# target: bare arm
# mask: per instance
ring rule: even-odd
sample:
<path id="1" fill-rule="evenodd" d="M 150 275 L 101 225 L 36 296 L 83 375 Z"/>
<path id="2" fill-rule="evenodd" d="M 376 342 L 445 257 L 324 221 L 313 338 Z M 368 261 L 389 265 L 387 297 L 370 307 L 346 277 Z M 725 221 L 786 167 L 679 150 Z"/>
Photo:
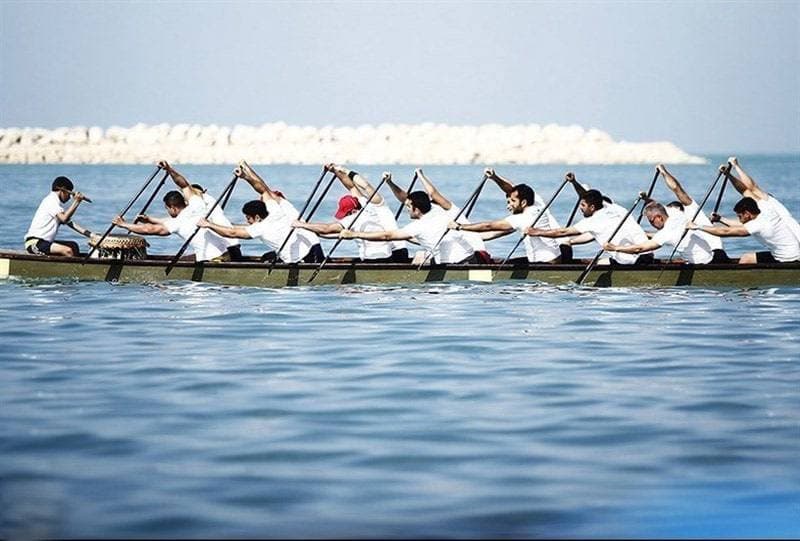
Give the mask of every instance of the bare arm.
<path id="1" fill-rule="evenodd" d="M 252 238 L 245 227 L 239 226 L 224 226 L 210 222 L 204 219 L 202 219 L 197 222 L 199 227 L 210 229 L 219 235 L 228 238 L 248 239 Z"/>
<path id="2" fill-rule="evenodd" d="M 573 187 L 580 199 L 585 195 L 588 190 L 581 185 L 576 179 L 574 173 L 570 172 L 565 174 L 565 178 Z"/>
<path id="3" fill-rule="evenodd" d="M 258 175 L 252 167 L 251 168 L 243 159 L 234 171 L 237 176 L 244 179 L 261 197 L 262 201 L 266 202 L 270 200 L 277 201 L 281 198 L 277 193 L 270 189 L 263 179 Z"/>
<path id="4" fill-rule="evenodd" d="M 508 196 L 513 190 L 514 184 L 505 178 L 498 175 L 494 169 L 488 168 L 483 172 L 488 178 L 495 182 L 502 191 Z"/>
<path id="5" fill-rule="evenodd" d="M 339 223 L 311 223 L 299 220 L 295 220 L 292 225 L 294 227 L 303 229 L 314 232 L 314 233 L 324 235 L 330 235 L 337 234 L 345 228 Z"/>
<path id="6" fill-rule="evenodd" d="M 699 226 L 692 222 L 688 222 L 685 228 L 692 230 L 698 230 L 720 237 L 745 237 L 751 235 L 743 225 L 730 227 L 728 226 L 723 227 L 703 226 Z"/>
<path id="7" fill-rule="evenodd" d="M 739 176 L 739 178 L 735 177 L 732 173 L 729 178 L 736 188 L 742 195 L 751 197 L 757 200 L 764 200 L 768 198 L 768 194 L 760 188 L 754 180 L 740 166 L 737 158 L 734 156 L 729 158 L 728 162 Z"/>
<path id="8" fill-rule="evenodd" d="M 123 221 L 125 220 L 121 216 L 117 216 L 111 221 L 116 225 L 134 233 L 148 235 L 168 236 L 171 234 L 163 224 L 136 224 Z"/>
<path id="9" fill-rule="evenodd" d="M 398 230 L 366 232 L 359 232 L 343 229 L 340 234 L 340 238 L 347 239 L 360 239 L 372 241 L 410 240 L 412 240 L 413 236 Z"/>
<path id="10" fill-rule="evenodd" d="M 487 221 L 469 224 L 460 224 L 453 221 L 448 225 L 448 229 L 455 230 L 477 232 L 481 233 L 486 232 L 500 231 L 501 232 L 509 232 L 514 230 L 514 227 L 505 220 L 496 220 L 494 221 Z"/>
<path id="11" fill-rule="evenodd" d="M 587 232 L 577 236 L 571 237 L 565 242 L 569 246 L 579 245 L 588 243 L 594 240 L 594 238 L 591 233 Z"/>
<path id="12" fill-rule="evenodd" d="M 195 190 L 193 190 L 190 184 L 185 177 L 171 166 L 166 160 L 162 160 L 157 164 L 165 171 L 166 171 L 174 182 L 180 189 L 187 201 L 192 196 L 196 195 Z"/>
<path id="13" fill-rule="evenodd" d="M 567 236 L 575 236 L 580 235 L 583 233 L 574 227 L 570 227 L 566 228 L 550 229 L 528 228 L 525 233 L 529 236 L 535 236 L 549 238 L 555 238 Z"/>
<path id="14" fill-rule="evenodd" d="M 686 192 L 678 181 L 666 168 L 663 164 L 658 164 L 656 168 L 664 179 L 667 186 L 675 195 L 680 203 L 685 206 L 687 206 L 691 204 L 693 200 Z"/>
<path id="15" fill-rule="evenodd" d="M 404 202 L 407 200 L 408 194 L 407 192 L 395 184 L 390 178 L 386 183 L 388 185 L 395 196 L 400 202 Z"/>
<path id="16" fill-rule="evenodd" d="M 660 248 L 661 244 L 650 239 L 649 241 L 635 245 L 621 246 L 608 242 L 603 245 L 604 250 L 632 254 L 636 254 L 644 252 L 648 252 L 656 250 Z"/>
<path id="17" fill-rule="evenodd" d="M 443 196 L 426 176 L 421 169 L 417 169 L 416 172 L 432 202 L 438 205 L 446 211 L 450 210 L 452 203 L 447 198 Z"/>
<path id="18" fill-rule="evenodd" d="M 492 232 L 486 232 L 480 233 L 481 240 L 488 241 L 493 240 L 502 237 L 507 236 L 514 231 L 494 231 Z"/>
<path id="19" fill-rule="evenodd" d="M 69 222 L 80 204 L 84 199 L 84 197 L 82 193 L 79 192 L 74 195 L 74 199 L 71 205 L 66 211 L 60 212 L 56 215 L 56 219 L 61 223 L 65 223 Z"/>

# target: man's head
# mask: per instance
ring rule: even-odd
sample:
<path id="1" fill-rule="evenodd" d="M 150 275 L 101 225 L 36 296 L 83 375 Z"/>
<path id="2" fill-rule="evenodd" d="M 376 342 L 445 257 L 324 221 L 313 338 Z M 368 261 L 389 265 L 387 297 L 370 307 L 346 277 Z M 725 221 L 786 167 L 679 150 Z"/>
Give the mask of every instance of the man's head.
<path id="1" fill-rule="evenodd" d="M 266 218 L 268 214 L 265 203 L 260 200 L 251 200 L 244 204 L 242 208 L 242 211 L 248 224 L 252 224 L 260 221 Z"/>
<path id="2" fill-rule="evenodd" d="M 172 218 L 177 217 L 186 206 L 186 202 L 181 191 L 171 190 L 162 198 L 168 213 Z"/>
<path id="3" fill-rule="evenodd" d="M 334 215 L 337 220 L 340 220 L 353 213 L 357 212 L 361 207 L 361 205 L 357 198 L 351 195 L 344 195 L 339 200 L 337 210 Z"/>
<path id="4" fill-rule="evenodd" d="M 518 184 L 512 188 L 512 190 L 507 196 L 507 210 L 513 214 L 520 214 L 528 207 L 532 207 L 534 203 L 534 192 L 532 188 L 525 184 Z"/>
<path id="5" fill-rule="evenodd" d="M 74 186 L 70 179 L 64 176 L 58 176 L 53 180 L 51 187 L 51 191 L 58 192 L 59 199 L 63 202 L 65 202 L 69 200 L 71 196 L 71 192 L 74 190 Z"/>
<path id="6" fill-rule="evenodd" d="M 645 206 L 644 211 L 645 215 L 652 226 L 659 230 L 663 228 L 668 216 L 666 209 L 663 205 L 655 201 L 652 201 Z"/>
<path id="7" fill-rule="evenodd" d="M 590 189 L 581 197 L 580 204 L 580 209 L 584 217 L 589 217 L 602 208 L 604 199 L 600 191 L 594 189 Z"/>
<path id="8" fill-rule="evenodd" d="M 750 197 L 744 197 L 734 206 L 734 210 L 740 222 L 744 224 L 756 218 L 761 212 L 755 200 Z"/>
<path id="9" fill-rule="evenodd" d="M 429 212 L 431 209 L 431 202 L 427 193 L 423 191 L 416 191 L 408 194 L 406 204 L 409 210 L 409 215 L 411 219 L 418 219 Z"/>

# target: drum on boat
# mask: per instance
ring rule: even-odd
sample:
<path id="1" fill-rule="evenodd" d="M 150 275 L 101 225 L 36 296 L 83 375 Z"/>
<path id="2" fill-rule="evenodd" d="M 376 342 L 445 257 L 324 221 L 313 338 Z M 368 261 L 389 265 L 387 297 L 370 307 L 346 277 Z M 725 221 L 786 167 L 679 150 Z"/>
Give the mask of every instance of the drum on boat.
<path id="1" fill-rule="evenodd" d="M 142 237 L 134 235 L 108 235 L 96 249 L 92 257 L 103 259 L 147 259 L 147 248 L 149 245 L 146 240 Z M 95 247 L 100 239 L 100 235 L 92 233 L 88 241 L 90 246 Z"/>

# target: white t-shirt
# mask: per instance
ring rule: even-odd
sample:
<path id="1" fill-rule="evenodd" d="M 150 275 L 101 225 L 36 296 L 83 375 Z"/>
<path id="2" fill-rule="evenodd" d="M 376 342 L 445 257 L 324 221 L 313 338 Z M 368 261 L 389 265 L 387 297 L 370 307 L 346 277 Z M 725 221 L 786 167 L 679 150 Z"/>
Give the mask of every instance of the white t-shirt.
<path id="1" fill-rule="evenodd" d="M 220 205 L 217 205 L 216 207 L 209 217 L 209 221 L 216 224 L 228 227 L 232 227 L 232 224 L 225 214 Z M 201 196 L 204 204 L 206 213 L 211 209 L 216 202 L 216 199 L 204 192 Z M 241 245 L 238 239 L 222 237 L 228 247 Z"/>
<path id="2" fill-rule="evenodd" d="M 598 210 L 590 217 L 583 219 L 573 226 L 582 233 L 589 232 L 601 247 L 607 242 L 625 246 L 640 244 L 648 240 L 644 231 L 632 217 L 628 216 L 623 225 L 611 241 L 609 238 L 619 224 L 622 217 L 629 211 L 618 205 L 605 202 L 603 208 Z M 620 264 L 634 264 L 639 255 L 613 252 L 607 254 Z"/>
<path id="3" fill-rule="evenodd" d="M 471 245 L 460 231 L 448 231 L 447 227 L 452 219 L 450 214 L 434 204 L 429 212 L 400 229 L 400 231 L 414 237 L 422 247 L 429 252 L 433 250 L 433 258 L 436 263 L 458 263 L 470 257 L 475 252 Z M 441 237 L 442 239 L 435 251 L 434 247 Z M 448 233 L 442 238 L 442 234 Z"/>
<path id="4" fill-rule="evenodd" d="M 65 212 L 66 208 L 61 202 L 57 191 L 53 191 L 42 200 L 35 213 L 25 238 L 34 237 L 50 242 L 54 242 L 60 223 L 57 217 L 59 213 Z"/>
<path id="5" fill-rule="evenodd" d="M 379 205 L 370 204 L 370 208 L 374 213 L 380 224 L 383 230 L 389 231 L 398 229 L 398 225 L 393 213 L 385 202 Z M 407 245 L 405 241 L 390 241 L 393 251 L 396 250 L 407 248 Z M 358 199 L 362 206 L 366 203 L 366 198 L 359 197 Z"/>
<path id="6" fill-rule="evenodd" d="M 693 214 L 688 215 L 676 208 L 666 207 L 668 217 L 664 224 L 663 228 L 653 235 L 652 240 L 662 246 L 667 245 L 675 246 L 680 241 L 676 253 L 689 262 L 697 264 L 707 264 L 713 259 L 713 249 L 705 238 L 711 234 L 700 235 L 698 231 L 687 231 L 684 227 Z"/>
<path id="7" fill-rule="evenodd" d="M 470 245 L 474 251 L 486 251 L 485 243 L 480 234 L 481 233 L 474 232 L 462 231 L 461 233 L 463 237 Z M 455 218 L 461 210 L 458 206 L 451 204 L 451 208 L 447 211 L 445 211 L 449 216 L 451 221 L 455 220 Z M 462 214 L 457 221 L 457 223 L 466 225 L 472 222 Z M 433 206 L 441 209 L 437 204 Z"/>
<path id="8" fill-rule="evenodd" d="M 525 236 L 523 243 L 525 247 L 527 258 L 529 262 L 548 262 L 560 256 L 559 242 L 553 238 L 537 237 Z M 522 235 L 525 235 L 526 229 L 531 226 L 541 212 L 543 207 L 534 205 L 525 208 L 522 213 L 509 215 L 504 219 Z M 560 227 L 548 209 L 536 223 L 537 228 L 548 229 L 556 229 Z"/>
<path id="9" fill-rule="evenodd" d="M 176 233 L 184 239 L 188 239 L 196 230 L 198 221 L 206 216 L 207 210 L 202 198 L 198 196 L 191 196 L 187 205 L 176 217 L 164 220 L 163 224 L 170 233 Z M 216 258 L 226 252 L 228 245 L 223 237 L 208 229 L 200 228 L 194 236 L 191 243 L 197 261 L 206 261 Z"/>
<path id="10" fill-rule="evenodd" d="M 291 218 L 284 213 L 286 206 L 274 201 L 264 202 L 268 212 L 267 217 L 246 227 L 246 230 L 251 237 L 259 239 L 274 250 L 278 249 L 284 241 L 292 228 L 291 223 L 296 218 Z M 312 246 L 319 243 L 317 235 L 304 229 L 296 228 L 292 234 L 289 240 L 278 255 L 284 262 L 295 263 L 303 259 L 309 252 Z"/>
<path id="11" fill-rule="evenodd" d="M 354 212 L 336 221 L 347 229 L 359 232 L 366 232 L 385 231 L 373 210 L 373 205 L 368 205 L 358 218 L 358 220 L 354 223 L 359 211 Z M 361 239 L 354 239 L 359 249 L 359 257 L 363 260 L 390 258 L 392 251 L 392 243 L 385 241 L 368 241 Z M 364 201 L 360 204 L 364 205 Z"/>
<path id="12" fill-rule="evenodd" d="M 722 238 L 697 230 L 691 232 L 697 235 L 697 234 L 706 241 L 712 250 L 719 250 L 723 249 L 723 243 Z M 684 214 L 690 221 L 695 215 L 700 206 L 692 199 L 691 203 L 684 207 Z M 702 226 L 713 226 L 710 220 L 702 210 L 697 216 L 695 223 Z M 669 214 L 669 207 L 667 207 L 668 212 Z"/>
<path id="13" fill-rule="evenodd" d="M 761 211 L 770 211 L 775 212 L 791 231 L 797 241 L 800 242 L 800 226 L 785 206 L 769 194 L 767 200 L 758 200 L 757 203 Z"/>
<path id="14" fill-rule="evenodd" d="M 776 212 L 768 212 L 762 211 L 756 218 L 744 224 L 744 228 L 755 238 L 766 246 L 777 261 L 787 262 L 800 260 L 800 245 L 789 227 Z"/>

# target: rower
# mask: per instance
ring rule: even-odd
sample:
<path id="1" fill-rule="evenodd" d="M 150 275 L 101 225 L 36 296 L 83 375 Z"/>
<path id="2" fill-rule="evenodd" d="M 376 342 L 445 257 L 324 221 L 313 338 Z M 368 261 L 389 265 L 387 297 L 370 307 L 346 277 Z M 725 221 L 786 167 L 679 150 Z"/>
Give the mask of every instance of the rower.
<path id="1" fill-rule="evenodd" d="M 703 226 L 690 222 L 685 226 L 691 230 L 700 230 L 721 237 L 741 237 L 752 236 L 767 247 L 770 251 L 751 252 L 742 255 L 739 260 L 740 264 L 791 262 L 800 260 L 800 244 L 787 223 L 783 221 L 777 212 L 766 210 L 762 210 L 756 200 L 750 197 L 745 197 L 734 205 L 734 211 L 737 215 L 738 222 L 726 219 L 717 215 L 712 215 L 712 220 L 721 223 L 724 227 Z"/>
<path id="2" fill-rule="evenodd" d="M 340 237 L 346 239 L 359 239 L 377 241 L 407 240 L 418 244 L 432 254 L 434 263 L 438 264 L 447 263 L 478 263 L 482 261 L 461 232 L 453 231 L 448 231 L 447 227 L 452 218 L 450 214 L 437 205 L 433 205 L 427 193 L 423 191 L 415 191 L 408 194 L 406 204 L 412 222 L 402 228 L 388 231 L 365 232 L 353 231 L 346 229 L 341 231 Z"/>
<path id="3" fill-rule="evenodd" d="M 738 192 L 744 197 L 748 197 L 755 200 L 760 210 L 770 213 L 774 212 L 778 215 L 779 219 L 784 222 L 798 242 L 800 242 L 800 225 L 784 205 L 773 196 L 762 189 L 743 169 L 739 164 L 737 157 L 731 156 L 728 161 L 731 167 L 738 173 L 739 177 L 729 173 L 728 177 Z M 724 166 L 720 166 L 720 170 L 723 170 Z"/>
<path id="4" fill-rule="evenodd" d="M 486 169 L 485 174 L 488 178 L 493 180 L 506 194 L 507 208 L 511 214 L 503 219 L 473 223 L 462 224 L 451 221 L 448 227 L 453 230 L 483 233 L 483 240 L 489 240 L 510 234 L 515 230 L 525 237 L 526 258 L 518 258 L 510 261 L 511 264 L 521 264 L 525 262 L 548 263 L 556 263 L 561 262 L 561 252 L 557 239 L 533 237 L 525 235 L 525 231 L 529 228 L 541 213 L 544 206 L 537 203 L 534 190 L 526 184 L 513 184 L 499 175 L 492 169 Z M 543 229 L 554 229 L 560 226 L 548 209 L 536 223 Z"/>
<path id="5" fill-rule="evenodd" d="M 235 175 L 246 180 L 260 196 L 260 199 L 249 201 L 241 208 L 248 225 L 232 226 L 223 226 L 203 219 L 197 224 L 202 228 L 207 228 L 224 237 L 243 239 L 257 238 L 274 250 L 264 255 L 263 260 L 274 256 L 284 263 L 319 263 L 325 258 L 317 235 L 310 231 L 299 229 L 292 231 L 292 223 L 299 215 L 295 208 L 280 192 L 270 189 L 264 181 L 243 161 L 234 171 Z M 282 245 L 290 233 L 289 241 Z M 274 253 L 283 246 L 279 254 Z"/>
<path id="6" fill-rule="evenodd" d="M 711 226 L 711 222 L 701 210 L 698 215 L 699 206 L 695 201 L 683 188 L 679 182 L 666 168 L 662 163 L 655 167 L 677 199 L 666 206 L 652 199 L 648 201 L 644 209 L 644 214 L 650 223 L 657 231 L 648 241 L 626 246 L 608 242 L 603 247 L 608 251 L 616 251 L 629 254 L 637 254 L 654 251 L 665 245 L 674 246 L 679 243 L 677 252 L 686 262 L 694 264 L 725 263 L 730 260 L 722 249 L 722 244 L 719 238 L 700 231 L 691 231 L 684 235 L 686 222 L 696 215 L 698 224 Z M 643 199 L 648 195 L 643 193 Z"/>
<path id="7" fill-rule="evenodd" d="M 147 215 L 140 215 L 134 223 L 126 222 L 123 216 L 116 216 L 111 223 L 137 234 L 147 235 L 168 236 L 175 233 L 185 239 L 190 239 L 196 261 L 231 261 L 231 254 L 228 242 L 214 232 L 204 230 L 195 232 L 201 219 L 208 213 L 204 200 L 191 186 L 185 178 L 166 161 L 160 161 L 158 165 L 167 173 L 181 190 L 170 191 L 162 198 L 170 218 L 159 218 Z"/>
<path id="8" fill-rule="evenodd" d="M 350 211 L 352 213 L 365 206 L 368 196 L 374 193 L 365 213 L 372 216 L 363 218 L 358 221 L 367 220 L 377 221 L 379 225 L 378 230 L 392 230 L 397 229 L 398 225 L 393 213 L 383 197 L 375 192 L 374 188 L 365 177 L 357 172 L 331 162 L 325 166 L 327 170 L 333 172 L 337 178 L 357 201 L 359 205 L 357 209 Z M 406 241 L 390 241 L 391 262 L 404 263 L 410 262 Z M 371 245 L 367 251 L 378 251 L 376 242 L 368 242 L 367 245 Z M 376 229 L 367 228 L 362 230 L 368 231 Z M 361 253 L 364 242 L 359 247 Z M 352 227 L 345 226 L 345 228 L 352 229 Z M 386 182 L 391 182 L 390 177 Z M 340 198 L 340 210 L 342 200 Z M 336 215 L 337 220 L 341 219 Z M 376 258 L 367 258 L 373 260 Z"/>
<path id="9" fill-rule="evenodd" d="M 458 216 L 458 223 L 467 224 L 471 223 L 458 206 L 454 204 L 442 194 L 424 173 L 421 168 L 417 168 L 414 173 L 422 183 L 426 193 L 434 209 L 442 210 L 449 216 L 451 221 Z M 479 233 L 471 232 L 465 232 L 460 235 L 470 244 L 478 263 L 491 263 L 492 259 L 486 248 L 484 241 Z M 406 191 L 400 188 L 390 180 L 388 184 L 399 201 L 403 202 L 409 208 Z"/>
<path id="10" fill-rule="evenodd" d="M 549 230 L 541 228 L 529 228 L 525 231 L 528 235 L 548 238 L 573 237 L 583 240 L 582 235 L 589 234 L 593 240 L 603 247 L 628 211 L 622 207 L 604 200 L 604 196 L 596 189 L 587 190 L 581 186 L 581 197 L 579 206 L 584 218 L 573 226 Z M 622 226 L 614 237 L 615 243 L 620 246 L 627 246 L 644 243 L 648 238 L 634 218 L 627 216 Z M 652 253 L 646 253 L 638 256 L 619 252 L 608 252 L 612 264 L 632 265 L 630 264 L 644 265 L 652 263 L 654 258 Z M 573 186 L 578 184 L 572 177 Z M 571 239 L 566 242 L 572 246 Z"/>
<path id="11" fill-rule="evenodd" d="M 210 221 L 222 225 L 229 226 L 233 225 L 226 215 L 221 205 L 216 205 L 216 199 L 212 196 L 208 194 L 206 189 L 199 184 L 193 183 L 191 186 L 194 192 L 201 196 L 206 207 L 206 212 L 213 208 L 213 210 L 210 216 Z M 229 252 L 232 261 L 237 261 L 242 259 L 242 255 L 240 243 L 237 239 L 224 238 L 228 246 L 227 251 Z"/>
<path id="12" fill-rule="evenodd" d="M 28 253 L 38 255 L 78 256 L 79 246 L 75 241 L 56 241 L 55 237 L 61 224 L 68 223 L 85 197 L 82 193 L 73 191 L 74 187 L 72 181 L 64 176 L 57 176 L 51 184 L 51 193 L 42 200 L 35 213 L 28 230 L 25 235 L 25 248 Z M 73 196 L 74 200 L 68 208 L 64 206 Z"/>

